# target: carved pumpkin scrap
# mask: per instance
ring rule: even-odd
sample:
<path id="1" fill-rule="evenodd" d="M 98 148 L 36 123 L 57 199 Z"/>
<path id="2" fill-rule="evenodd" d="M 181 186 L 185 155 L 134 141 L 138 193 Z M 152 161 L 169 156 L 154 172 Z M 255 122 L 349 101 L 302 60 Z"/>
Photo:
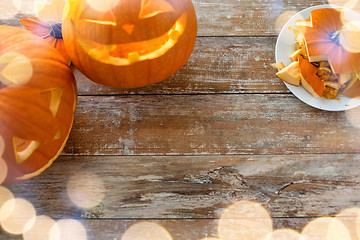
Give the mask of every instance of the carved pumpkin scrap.
<path id="1" fill-rule="evenodd" d="M 63 57 L 49 44 L 44 40 L 23 29 L 7 26 L 0 26 L 0 141 L 2 152 L 0 158 L 5 161 L 8 170 L 5 183 L 14 183 L 26 180 L 39 174 L 52 164 L 64 147 L 72 126 L 74 113 L 76 105 L 76 88 L 74 76 Z"/>
<path id="2" fill-rule="evenodd" d="M 305 59 L 300 55 L 299 56 L 299 66 L 301 82 L 302 86 L 314 97 L 318 97 L 322 95 L 325 90 L 325 84 L 323 80 L 319 78 L 317 74 L 318 70 L 315 66 Z"/>
<path id="3" fill-rule="evenodd" d="M 88 0 L 67 0 L 62 27 L 65 46 L 75 66 L 90 79 L 98 83 L 114 87 L 129 88 L 141 87 L 162 81 L 174 74 L 186 63 L 191 54 L 196 41 L 197 27 L 197 22 L 194 7 L 190 0 Z"/>
<path id="4" fill-rule="evenodd" d="M 310 16 L 311 26 L 304 26 L 302 29 L 307 48 L 307 54 L 310 62 L 328 61 L 332 69 L 335 74 L 346 73 L 354 73 L 360 71 L 360 52 L 350 52 L 341 44 L 340 39 L 341 32 L 343 27 L 346 22 L 342 17 L 343 11 L 331 8 L 325 8 L 321 9 L 312 10 Z"/>

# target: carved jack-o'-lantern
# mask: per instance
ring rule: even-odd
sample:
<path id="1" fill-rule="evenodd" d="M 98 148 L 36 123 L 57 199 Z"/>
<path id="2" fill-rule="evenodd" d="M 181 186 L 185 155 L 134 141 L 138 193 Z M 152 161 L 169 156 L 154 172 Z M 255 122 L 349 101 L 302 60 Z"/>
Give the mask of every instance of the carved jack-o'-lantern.
<path id="1" fill-rule="evenodd" d="M 63 149 L 73 123 L 77 94 L 74 76 L 61 55 L 44 40 L 21 28 L 6 26 L 0 26 L 0 150 L 0 160 L 6 163 L 7 173 L 5 183 L 14 183 L 26 180 L 39 174 L 50 166 Z"/>
<path id="2" fill-rule="evenodd" d="M 197 22 L 194 7 L 191 0 L 68 0 L 65 8 L 62 29 L 65 46 L 75 66 L 89 78 L 95 82 L 113 87 L 132 88 L 145 86 L 164 80 L 177 72 L 187 61 L 191 54 L 195 44 L 197 31 Z"/>

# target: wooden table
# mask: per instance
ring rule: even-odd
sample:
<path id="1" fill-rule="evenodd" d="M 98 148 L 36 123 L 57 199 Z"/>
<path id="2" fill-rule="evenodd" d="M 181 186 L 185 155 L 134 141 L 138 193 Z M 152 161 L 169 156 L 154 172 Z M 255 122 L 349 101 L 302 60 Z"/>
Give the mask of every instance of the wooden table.
<path id="1" fill-rule="evenodd" d="M 321 0 L 311 1 L 267 0 L 263 1 L 233 0 L 194 0 L 198 21 L 198 36 L 194 51 L 188 62 L 177 74 L 158 84 L 138 89 L 116 89 L 98 85 L 90 81 L 75 69 L 79 94 L 73 129 L 64 151 L 51 167 L 38 177 L 17 185 L 7 186 L 16 197 L 24 198 L 34 205 L 38 215 L 47 215 L 55 220 L 76 219 L 86 228 L 88 239 L 105 240 L 120 240 L 125 231 L 135 224 L 144 221 L 154 223 L 165 228 L 174 240 L 201 239 L 208 237 L 218 237 L 219 218 L 226 208 L 237 202 L 246 200 L 262 205 L 271 217 L 274 229 L 288 228 L 301 232 L 309 221 L 326 216 L 335 216 L 346 209 L 360 206 L 360 140 L 359 119 L 360 109 L 356 108 L 345 112 L 329 112 L 316 109 L 298 100 L 275 75 L 275 70 L 269 65 L 274 62 L 275 44 L 279 30 L 289 17 L 295 13 L 310 6 L 329 3 Z M 90 202 L 94 200 L 96 205 L 90 208 L 79 207 L 70 200 L 69 187 L 76 177 Z M 27 0 L 18 14 L 14 17 L 3 19 L 0 23 L 19 26 L 17 19 L 34 15 Z M 0 240 L 23 239 L 2 231 L 0 235 Z M 334 1 L 329 2 L 344 5 L 347 1 Z M 360 1 L 354 8 L 360 11 Z M 97 203 L 99 192 L 104 194 Z"/>

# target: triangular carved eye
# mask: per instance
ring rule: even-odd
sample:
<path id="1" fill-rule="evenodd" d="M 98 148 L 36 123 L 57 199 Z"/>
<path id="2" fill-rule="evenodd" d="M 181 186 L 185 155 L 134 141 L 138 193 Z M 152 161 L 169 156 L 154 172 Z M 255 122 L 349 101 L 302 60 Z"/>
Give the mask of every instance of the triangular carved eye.
<path id="1" fill-rule="evenodd" d="M 44 94 L 49 93 L 50 93 L 50 97 L 49 99 L 45 99 L 47 100 L 51 103 L 50 104 L 49 108 L 52 113 L 53 117 L 55 117 L 58 111 L 60 105 L 62 93 L 63 93 L 63 88 L 61 87 L 56 88 L 48 89 L 42 92 L 42 96 L 44 97 L 48 97 Z"/>
<path id="2" fill-rule="evenodd" d="M 172 5 L 168 2 L 165 0 L 155 0 L 157 1 L 151 0 L 142 0 L 141 5 L 141 9 L 139 14 L 139 18 L 142 19 L 149 18 L 157 15 L 161 13 L 172 12 L 174 11 L 174 9 Z"/>
<path id="3" fill-rule="evenodd" d="M 20 138 L 14 137 L 13 138 L 14 152 L 16 159 L 17 164 L 21 164 L 26 161 L 41 144 L 41 142 L 40 141 L 28 140 Z"/>
<path id="4" fill-rule="evenodd" d="M 61 128 L 59 128 L 53 139 L 53 141 L 55 141 L 61 139 L 62 135 L 61 130 Z"/>

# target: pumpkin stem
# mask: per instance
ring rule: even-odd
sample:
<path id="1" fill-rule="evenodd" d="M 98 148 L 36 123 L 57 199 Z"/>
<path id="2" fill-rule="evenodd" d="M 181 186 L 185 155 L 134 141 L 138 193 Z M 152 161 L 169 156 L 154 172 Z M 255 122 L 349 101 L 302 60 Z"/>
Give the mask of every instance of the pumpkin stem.
<path id="1" fill-rule="evenodd" d="M 331 41 L 340 46 L 341 45 L 340 42 L 340 30 L 336 31 L 330 33 L 330 37 Z"/>
<path id="2" fill-rule="evenodd" d="M 49 24 L 50 35 L 54 37 L 56 39 L 62 39 L 62 32 L 61 23 L 57 23 L 53 24 Z"/>

